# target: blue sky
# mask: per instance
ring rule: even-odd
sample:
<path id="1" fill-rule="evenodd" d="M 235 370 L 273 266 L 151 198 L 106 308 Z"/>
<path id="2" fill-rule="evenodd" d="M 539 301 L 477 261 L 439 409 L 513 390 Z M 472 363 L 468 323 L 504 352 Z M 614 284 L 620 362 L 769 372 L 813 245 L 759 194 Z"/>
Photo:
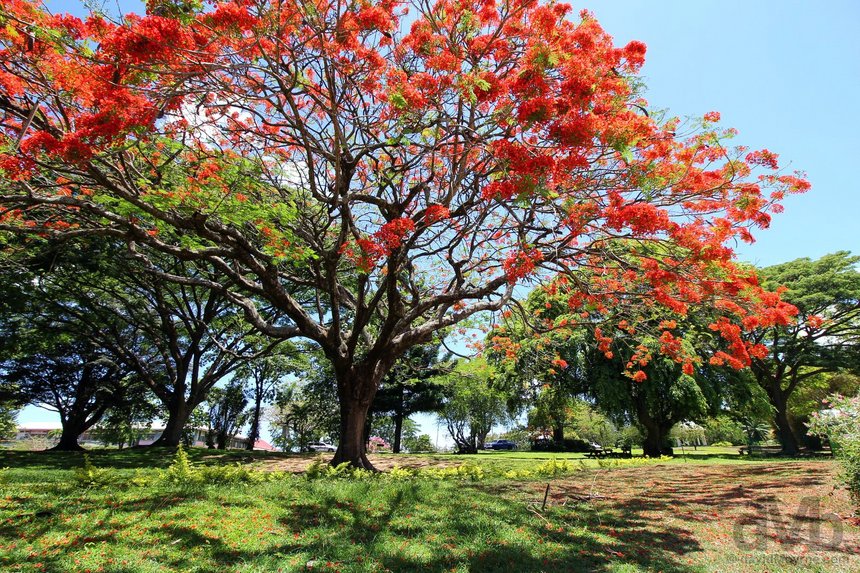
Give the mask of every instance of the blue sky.
<path id="1" fill-rule="evenodd" d="M 763 267 L 801 257 L 816 258 L 839 249 L 860 253 L 860 186 L 854 178 L 860 162 L 855 154 L 860 133 L 860 3 L 855 0 L 830 0 L 820 3 L 780 0 L 662 0 L 658 1 L 626 0 L 600 1 L 572 2 L 574 9 L 588 8 L 620 46 L 635 38 L 649 46 L 643 73 L 648 88 L 646 96 L 652 106 L 682 117 L 720 111 L 723 125 L 738 128 L 737 143 L 754 148 L 767 148 L 780 155 L 781 164 L 806 171 L 813 187 L 809 193 L 786 199 L 785 212 L 774 217 L 770 230 L 757 232 L 755 245 L 738 245 L 739 258 Z M 46 3 L 53 11 L 80 11 L 78 0 L 52 0 Z M 20 417 L 21 422 L 56 419 L 52 414 L 28 408 Z M 421 418 L 426 432 L 435 438 L 436 425 Z M 125 10 L 140 3 L 121 0 L 120 4 Z"/>
<path id="2" fill-rule="evenodd" d="M 647 98 L 652 107 L 668 109 L 672 115 L 700 115 L 712 110 L 721 112 L 723 124 L 740 130 L 736 142 L 754 148 L 766 148 L 780 154 L 781 164 L 806 171 L 814 189 L 806 194 L 787 199 L 785 212 L 774 217 L 770 230 L 757 233 L 755 245 L 738 247 L 739 258 L 763 266 L 803 257 L 817 257 L 838 250 L 860 251 L 857 219 L 860 215 L 860 185 L 855 179 L 857 138 L 860 132 L 860 4 L 853 0 L 834 0 L 818 3 L 793 1 L 683 0 L 640 1 L 614 0 L 573 4 L 590 9 L 619 45 L 637 38 L 649 46 L 642 74 L 648 87 Z"/>

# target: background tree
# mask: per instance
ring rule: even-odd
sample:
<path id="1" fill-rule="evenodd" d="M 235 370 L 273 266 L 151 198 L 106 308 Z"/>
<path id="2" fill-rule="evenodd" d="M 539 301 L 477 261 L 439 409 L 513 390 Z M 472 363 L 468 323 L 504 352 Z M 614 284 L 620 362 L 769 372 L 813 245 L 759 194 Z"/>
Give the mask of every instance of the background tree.
<path id="1" fill-rule="evenodd" d="M 568 424 L 572 409 L 574 398 L 566 393 L 554 387 L 548 385 L 536 394 L 537 395 L 533 402 L 533 406 L 528 412 L 528 427 L 544 437 L 548 432 L 555 444 L 563 444 L 565 437 L 565 429 Z"/>
<path id="2" fill-rule="evenodd" d="M 374 432 L 392 444 L 392 453 L 400 453 L 402 440 L 406 437 L 413 437 L 408 432 L 404 434 L 404 425 L 409 423 L 409 417 L 415 413 L 435 411 L 441 407 L 443 388 L 435 377 L 445 368 L 449 367 L 440 356 L 440 343 L 415 346 L 404 354 L 392 368 L 383 381 L 377 394 L 371 411 L 374 419 Z M 392 431 L 386 436 L 377 430 L 380 424 L 377 414 L 389 414 L 393 423 Z"/>
<path id="3" fill-rule="evenodd" d="M 580 289 L 579 284 L 602 280 L 603 268 L 594 274 L 581 272 L 576 285 L 570 285 L 566 278 L 543 289 L 537 289 L 529 296 L 520 313 L 507 315 L 489 336 L 489 354 L 508 375 L 503 378 L 528 389 L 538 387 L 543 394 L 552 397 L 543 407 L 555 409 L 556 425 L 567 424 L 567 411 L 574 396 L 585 397 L 620 426 L 635 424 L 642 430 L 644 455 L 657 456 L 672 453 L 669 432 L 674 425 L 683 421 L 697 421 L 717 412 L 725 401 L 747 395 L 751 382 L 740 372 L 719 363 L 730 358 L 724 340 L 712 333 L 724 326 L 717 311 L 704 307 L 690 308 L 685 314 L 671 313 L 652 303 L 625 303 L 613 308 L 600 309 L 600 313 L 614 315 L 616 333 L 607 336 L 599 326 L 583 324 L 579 313 L 572 313 L 568 303 L 571 289 Z"/>
<path id="4" fill-rule="evenodd" d="M 282 389 L 278 396 L 270 418 L 270 426 L 275 445 L 286 451 L 297 450 L 301 452 L 308 451 L 308 443 L 322 439 L 336 440 L 337 436 L 330 433 L 339 429 L 339 422 L 326 405 L 331 406 L 333 397 L 336 405 L 336 394 L 330 392 L 328 401 L 319 400 L 319 396 L 296 384 L 292 384 Z"/>
<path id="5" fill-rule="evenodd" d="M 237 370 L 236 377 L 244 381 L 248 387 L 247 392 L 252 408 L 249 417 L 249 424 L 247 450 L 252 450 L 260 435 L 264 403 L 272 402 L 277 396 L 279 388 L 284 382 L 284 378 L 289 375 L 301 370 L 304 362 L 300 359 L 299 350 L 295 346 L 285 344 L 280 346 L 276 352 L 270 355 L 246 362 Z"/>
<path id="6" fill-rule="evenodd" d="M 248 361 L 264 357 L 278 345 L 278 341 L 262 340 L 243 322 L 236 309 L 228 300 L 209 289 L 194 285 L 166 283 L 144 269 L 126 268 L 115 274 L 116 287 L 107 288 L 104 283 L 89 285 L 91 294 L 82 310 L 98 309 L 103 316 L 107 310 L 114 315 L 114 320 L 124 323 L 124 332 L 99 329 L 100 323 L 90 321 L 91 331 L 99 333 L 99 340 L 148 387 L 160 401 L 166 414 L 166 426 L 161 436 L 153 445 L 175 446 L 179 444 L 183 429 L 191 412 L 205 400 L 212 389 Z M 175 275 L 183 274 L 191 279 L 202 275 L 216 281 L 219 273 L 167 260 Z"/>
<path id="7" fill-rule="evenodd" d="M 404 445 L 407 451 L 411 453 L 436 453 L 436 448 L 432 441 L 431 437 L 427 434 L 420 434 L 412 437 L 408 436 L 404 438 Z"/>
<path id="8" fill-rule="evenodd" d="M 246 422 L 250 414 L 246 409 L 248 401 L 241 383 L 234 380 L 222 388 L 215 388 L 209 395 L 209 415 L 210 429 L 214 435 L 217 449 L 226 449 L 241 428 Z"/>
<path id="9" fill-rule="evenodd" d="M 0 440 L 6 440 L 14 438 L 17 432 L 17 421 L 18 407 L 11 401 L 0 401 Z"/>
<path id="10" fill-rule="evenodd" d="M 108 408 L 100 421 L 92 428 L 90 433 L 97 439 L 106 445 L 115 445 L 120 449 L 126 446 L 137 446 L 142 438 L 150 433 L 153 423 L 160 413 L 160 405 L 145 385 L 130 381 L 123 389 L 122 399 L 114 403 Z"/>
<path id="11" fill-rule="evenodd" d="M 587 368 L 592 346 L 586 327 L 553 329 L 542 328 L 541 320 L 556 320 L 560 317 L 566 304 L 564 297 L 554 297 L 548 292 L 536 287 L 523 302 L 520 313 L 505 312 L 502 324 L 498 324 L 488 335 L 487 356 L 495 368 L 497 383 L 503 385 L 509 394 L 509 409 L 513 411 L 529 408 L 528 427 L 543 434 L 549 429 L 555 448 L 562 448 L 565 437 L 565 430 L 569 423 L 577 398 L 586 395 L 589 374 Z"/>
<path id="12" fill-rule="evenodd" d="M 713 111 L 694 127 L 649 111 L 637 91 L 646 46 L 634 41 L 619 49 L 588 12 L 573 19 L 566 4 L 407 2 L 333 0 L 326 4 L 219 1 L 190 11 L 152 7 L 148 15 L 115 23 L 49 15 L 36 0 L 10 0 L 2 5 L 0 109 L 1 230 L 24 235 L 109 235 L 125 241 L 142 260 L 165 256 L 214 265 L 221 277 L 172 273 L 171 267 L 152 266 L 162 279 L 209 288 L 240 307 L 254 328 L 279 339 L 302 337 L 315 341 L 331 364 L 337 381 L 342 437 L 334 460 L 368 468 L 363 437 L 367 414 L 383 377 L 406 350 L 481 312 L 501 310 L 513 301 L 517 284 L 600 264 L 612 257 L 605 244 L 618 236 L 666 245 L 660 258 L 633 250 L 625 265 L 599 288 L 571 296 L 570 304 L 583 310 L 616 303 L 620 293 L 676 308 L 756 289 L 755 280 L 730 262 L 729 240 L 751 240 L 750 227 L 767 227 L 770 207 L 786 192 L 806 190 L 806 180 L 779 171 L 775 153 L 727 147 Z M 751 311 L 766 323 L 784 319 L 784 313 L 763 312 L 777 303 L 762 299 L 764 309 Z M 726 322 L 738 323 L 750 310 L 724 307 Z M 731 349 L 737 361 L 748 361 L 748 349 L 740 342 Z M 260 311 L 271 306 L 281 313 L 275 320 Z M 720 330 L 737 342 L 737 331 Z"/>
<path id="13" fill-rule="evenodd" d="M 743 424 L 733 417 L 724 413 L 713 417 L 707 418 L 703 423 L 705 438 L 709 445 L 720 442 L 727 442 L 733 445 L 742 445 L 746 443 L 747 439 Z"/>
<path id="14" fill-rule="evenodd" d="M 748 337 L 753 343 L 766 345 L 768 353 L 753 360 L 751 367 L 757 381 L 767 393 L 774 410 L 773 423 L 784 454 L 796 454 L 799 447 L 799 441 L 789 417 L 789 401 L 799 387 L 812 381 L 820 374 L 846 369 L 855 371 L 860 369 L 860 272 L 856 269 L 860 258 L 845 252 L 836 252 L 814 261 L 804 258 L 759 270 L 764 285 L 770 288 L 786 287 L 783 298 L 798 308 L 797 320 L 794 324 L 755 329 Z"/>
<path id="15" fill-rule="evenodd" d="M 567 425 L 578 439 L 608 447 L 614 446 L 621 438 L 621 433 L 612 420 L 592 405 L 581 399 L 573 401 L 569 407 Z"/>
<path id="16" fill-rule="evenodd" d="M 109 407 L 122 400 L 124 395 L 125 371 L 97 348 L 90 345 L 61 337 L 48 338 L 42 333 L 38 344 L 25 345 L 17 356 L 4 360 L 0 366 L 0 380 L 4 393 L 10 388 L 17 401 L 41 407 L 58 413 L 63 430 L 54 449 L 61 450 L 82 450 L 78 442 L 79 436 L 97 423 Z"/>
<path id="17" fill-rule="evenodd" d="M 812 449 L 820 449 L 822 445 L 818 435 L 808 433 L 808 426 L 813 414 L 820 411 L 825 406 L 824 402 L 831 396 L 836 395 L 851 397 L 860 394 L 860 376 L 845 371 L 822 373 L 809 378 L 800 384 L 788 400 L 787 408 L 789 421 L 795 434 L 803 444 Z"/>
<path id="18" fill-rule="evenodd" d="M 29 249 L 5 254 L 4 263 L 9 273 L 3 277 L 16 305 L 6 304 L 5 322 L 40 324 L 29 329 L 38 337 L 40 331 L 61 328 L 72 338 L 98 347 L 115 362 L 134 375 L 134 379 L 148 388 L 160 402 L 166 415 L 166 427 L 156 445 L 177 446 L 188 416 L 214 386 L 249 359 L 265 356 L 277 346 L 278 341 L 259 337 L 242 319 L 235 306 L 212 290 L 192 284 L 167 283 L 153 274 L 154 259 L 149 259 L 147 267 L 129 255 L 122 244 L 99 237 L 90 237 L 78 241 L 45 241 Z M 161 256 L 156 263 L 176 276 L 183 275 L 189 280 L 202 276 L 218 281 L 220 274 L 211 269 Z"/>
<path id="19" fill-rule="evenodd" d="M 507 420 L 506 395 L 501 389 L 492 386 L 493 372 L 485 360 L 478 358 L 468 361 L 459 361 L 451 372 L 442 376 L 445 386 L 445 398 L 439 414 L 444 422 L 457 448 L 457 453 L 466 454 L 473 454 L 484 447 L 484 442 L 492 427 Z"/>
<path id="20" fill-rule="evenodd" d="M 401 419 L 399 426 L 395 417 L 389 416 L 373 416 L 373 425 L 369 434 L 382 438 L 387 443 L 392 445 L 392 453 L 393 451 L 393 445 L 398 437 L 399 430 L 399 437 L 403 443 L 415 440 L 419 434 L 419 427 L 417 423 L 408 418 Z"/>

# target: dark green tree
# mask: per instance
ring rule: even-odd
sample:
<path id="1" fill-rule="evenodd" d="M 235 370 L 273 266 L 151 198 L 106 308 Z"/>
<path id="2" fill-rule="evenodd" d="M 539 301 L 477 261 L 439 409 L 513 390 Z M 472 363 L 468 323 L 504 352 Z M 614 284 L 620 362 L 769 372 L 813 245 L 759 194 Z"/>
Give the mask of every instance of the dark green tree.
<path id="1" fill-rule="evenodd" d="M 752 342 L 765 345 L 768 349 L 767 355 L 754 358 L 751 368 L 757 382 L 766 391 L 774 410 L 773 423 L 784 454 L 794 454 L 798 452 L 800 442 L 791 422 L 789 414 L 789 403 L 793 395 L 801 386 L 811 382 L 820 374 L 842 370 L 857 371 L 860 367 L 860 273 L 857 269 L 860 258 L 841 251 L 813 260 L 805 258 L 761 269 L 759 273 L 765 288 L 786 287 L 783 298 L 798 308 L 796 323 L 789 326 L 754 330 L 749 336 Z"/>
<path id="2" fill-rule="evenodd" d="M 246 409 L 248 403 L 241 382 L 233 380 L 224 388 L 213 388 L 208 397 L 209 407 L 208 413 L 209 417 L 210 430 L 214 436 L 217 449 L 226 449 L 239 430 L 246 422 L 250 414 Z"/>
<path id="3" fill-rule="evenodd" d="M 57 412 L 60 418 L 62 432 L 54 449 L 61 450 L 82 450 L 78 442 L 79 436 L 97 423 L 109 407 L 122 401 L 124 396 L 126 372 L 99 349 L 87 343 L 60 336 L 53 337 L 41 332 L 37 342 L 31 339 L 19 346 L 17 355 L 0 363 L 0 383 L 4 393 L 10 392 L 16 401 L 33 405 Z"/>
<path id="4" fill-rule="evenodd" d="M 209 391 L 247 361 L 265 356 L 278 346 L 279 341 L 257 336 L 231 301 L 198 283 L 202 281 L 223 281 L 223 276 L 211 265 L 197 265 L 163 256 L 143 263 L 124 244 L 101 237 L 85 237 L 72 241 L 49 241 L 28 245 L 28 249 L 9 249 L 0 261 L 9 301 L 0 302 L 4 330 L 27 328 L 38 338 L 42 333 L 61 328 L 71 338 L 96 347 L 124 370 L 134 374 L 130 379 L 147 387 L 160 402 L 166 418 L 166 427 L 156 444 L 170 446 L 179 444 L 185 424 L 194 408 L 205 400 Z M 176 280 L 164 280 L 165 273 Z"/>
<path id="5" fill-rule="evenodd" d="M 407 351 L 389 371 L 376 395 L 370 415 L 371 420 L 382 414 L 390 416 L 395 425 L 391 434 L 392 453 L 400 453 L 403 439 L 403 427 L 410 416 L 416 413 L 435 411 L 441 407 L 443 395 L 443 387 L 435 377 L 450 366 L 446 360 L 440 359 L 440 343 L 416 346 Z"/>
<path id="6" fill-rule="evenodd" d="M 439 414 L 444 422 L 457 448 L 457 452 L 463 454 L 473 454 L 483 448 L 486 437 L 494 425 L 508 420 L 507 395 L 499 386 L 493 386 L 494 372 L 491 366 L 483 359 L 478 358 L 468 361 L 464 360 L 457 363 L 453 370 L 439 377 L 445 386 L 445 398 Z"/>
<path id="7" fill-rule="evenodd" d="M 278 389 L 284 382 L 285 377 L 302 370 L 302 364 L 306 364 L 299 349 L 290 342 L 285 342 L 273 353 L 255 360 L 245 362 L 237 371 L 237 378 L 243 380 L 246 386 L 246 393 L 252 405 L 249 420 L 248 440 L 246 448 L 250 451 L 260 436 L 260 429 L 263 411 L 263 404 L 272 402 L 277 397 Z"/>
<path id="8" fill-rule="evenodd" d="M 5 440 L 13 438 L 16 434 L 17 426 L 18 405 L 11 401 L 0 401 L 0 440 Z"/>

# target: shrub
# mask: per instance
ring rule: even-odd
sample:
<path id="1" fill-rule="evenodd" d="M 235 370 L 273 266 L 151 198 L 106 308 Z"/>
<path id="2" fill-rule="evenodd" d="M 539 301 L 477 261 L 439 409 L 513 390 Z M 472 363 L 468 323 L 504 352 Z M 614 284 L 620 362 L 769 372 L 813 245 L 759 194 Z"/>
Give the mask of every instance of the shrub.
<path id="1" fill-rule="evenodd" d="M 581 439 L 565 439 L 561 441 L 545 440 L 535 440 L 532 444 L 531 451 L 560 452 L 574 452 L 581 453 L 590 451 L 590 443 Z"/>
<path id="2" fill-rule="evenodd" d="M 275 476 L 274 472 L 264 472 L 242 465 L 238 462 L 234 464 L 221 466 L 211 466 L 200 468 L 199 473 L 204 483 L 211 484 L 231 484 L 250 483 L 248 484 L 262 483 L 269 481 Z"/>
<path id="3" fill-rule="evenodd" d="M 207 484 L 255 484 L 285 478 L 290 475 L 286 472 L 265 472 L 237 463 L 229 465 L 215 466 L 209 466 L 197 468 L 192 465 L 184 448 L 180 445 L 177 449 L 173 462 L 167 469 L 159 474 L 159 481 L 169 485 L 185 487 L 195 487 Z M 132 479 L 133 483 L 139 476 Z M 139 481 L 146 482 L 145 478 Z"/>
<path id="4" fill-rule="evenodd" d="M 860 396 L 849 398 L 836 395 L 822 402 L 827 408 L 819 412 L 813 413 L 810 419 L 809 428 L 810 433 L 825 436 L 829 439 L 833 453 L 841 463 L 840 479 L 847 488 L 856 506 L 860 509 Z"/>
<path id="5" fill-rule="evenodd" d="M 855 505 L 860 509 L 860 439 L 855 437 L 845 440 L 840 443 L 839 452 L 839 458 L 841 466 L 841 470 L 839 477 L 842 482 L 847 488 Z"/>
<path id="6" fill-rule="evenodd" d="M 203 477 L 200 471 L 192 467 L 187 454 L 181 444 L 178 447 L 172 463 L 166 470 L 160 473 L 159 477 L 161 482 L 171 485 L 184 486 L 193 486 L 203 484 Z"/>
<path id="7" fill-rule="evenodd" d="M 450 479 L 467 479 L 473 481 L 479 481 L 485 478 L 486 474 L 485 470 L 480 466 L 472 464 L 463 464 L 458 466 L 435 468 L 427 468 L 419 471 L 419 475 L 441 480 Z"/>
<path id="8" fill-rule="evenodd" d="M 719 441 L 712 444 L 711 445 L 715 447 L 731 447 L 736 445 L 729 441 Z"/>
<path id="9" fill-rule="evenodd" d="M 551 459 L 537 466 L 534 470 L 536 475 L 543 476 L 552 477 L 569 473 L 575 470 L 573 466 L 568 460 L 561 460 Z"/>
<path id="10" fill-rule="evenodd" d="M 662 455 L 659 457 L 630 458 L 609 458 L 611 459 L 602 458 L 597 460 L 598 466 L 605 469 L 612 468 L 629 467 L 659 463 L 664 463 L 674 460 L 671 456 Z"/>
<path id="11" fill-rule="evenodd" d="M 323 479 L 366 479 L 374 476 L 375 472 L 358 468 L 351 467 L 347 461 L 336 466 L 331 466 L 320 458 L 314 461 L 307 469 L 305 475 L 308 480 Z"/>
<path id="12" fill-rule="evenodd" d="M 84 461 L 83 466 L 75 469 L 73 473 L 73 481 L 76 486 L 81 487 L 99 487 L 108 485 L 116 481 L 116 475 L 109 469 L 95 467 L 89 455 L 85 453 L 83 457 Z"/>

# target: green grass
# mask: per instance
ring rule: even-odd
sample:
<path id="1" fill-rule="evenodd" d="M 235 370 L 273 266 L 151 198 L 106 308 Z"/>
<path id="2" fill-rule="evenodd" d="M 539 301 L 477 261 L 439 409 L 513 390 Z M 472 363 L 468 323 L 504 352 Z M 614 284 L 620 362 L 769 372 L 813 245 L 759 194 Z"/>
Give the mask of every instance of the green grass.
<path id="1" fill-rule="evenodd" d="M 110 469 L 117 481 L 105 488 L 81 488 L 73 484 L 74 469 L 82 464 L 80 454 L 0 452 L 0 466 L 6 466 L 0 486 L 0 572 L 107 572 L 111 573 L 332 571 L 359 572 L 471 571 L 476 572 L 705 572 L 709 571 L 846 572 L 860 570 L 858 528 L 845 520 L 842 545 L 834 548 L 765 536 L 758 547 L 738 549 L 730 538 L 734 523 L 742 523 L 753 537 L 758 519 L 789 518 L 802 497 L 813 495 L 822 498 L 822 513 L 845 510 L 846 498 L 840 491 L 833 495 L 833 463 L 826 461 L 788 463 L 717 458 L 587 470 L 551 479 L 514 480 L 492 477 L 480 481 L 419 479 L 316 480 L 288 476 L 261 484 L 186 488 L 155 484 L 158 471 L 172 461 L 166 451 L 92 451 L 94 465 Z M 509 452 L 468 456 L 426 456 L 427 463 L 475 461 L 495 476 L 498 469 L 533 467 L 551 454 Z M 221 459 L 204 450 L 190 450 L 197 465 L 239 461 L 273 464 L 296 460 L 296 456 L 231 452 Z M 144 488 L 130 484 L 136 474 L 154 482 Z M 547 483 L 551 486 L 546 508 L 540 508 Z"/>

